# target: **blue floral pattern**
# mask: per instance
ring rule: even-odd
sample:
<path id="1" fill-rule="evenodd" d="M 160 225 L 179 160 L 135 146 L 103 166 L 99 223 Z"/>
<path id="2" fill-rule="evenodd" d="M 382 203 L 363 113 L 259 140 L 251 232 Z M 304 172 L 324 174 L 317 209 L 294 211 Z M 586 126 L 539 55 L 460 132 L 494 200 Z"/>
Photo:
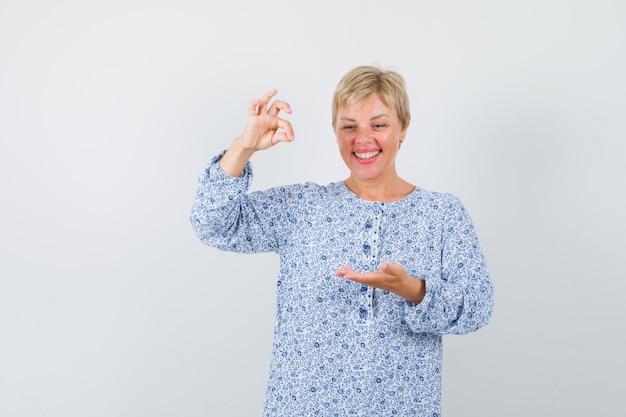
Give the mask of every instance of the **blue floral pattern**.
<path id="1" fill-rule="evenodd" d="M 264 412 L 267 417 L 322 416 L 436 416 L 440 414 L 442 348 L 442 336 L 449 333 L 462 334 L 477 330 L 489 321 L 493 306 L 493 288 L 472 222 L 459 199 L 453 195 L 426 191 L 419 188 L 403 199 L 390 203 L 368 202 L 353 194 L 341 181 L 324 186 L 311 183 L 290 185 L 249 193 L 252 171 L 249 163 L 241 178 L 230 177 L 218 167 L 219 155 L 214 157 L 199 181 L 191 216 L 192 226 L 203 243 L 224 250 L 244 253 L 273 251 L 280 255 L 274 339 Z M 347 265 L 360 272 L 377 270 L 380 262 L 401 263 L 411 276 L 426 279 L 426 297 L 416 306 L 392 293 L 364 286 L 334 275 L 335 270 Z"/>

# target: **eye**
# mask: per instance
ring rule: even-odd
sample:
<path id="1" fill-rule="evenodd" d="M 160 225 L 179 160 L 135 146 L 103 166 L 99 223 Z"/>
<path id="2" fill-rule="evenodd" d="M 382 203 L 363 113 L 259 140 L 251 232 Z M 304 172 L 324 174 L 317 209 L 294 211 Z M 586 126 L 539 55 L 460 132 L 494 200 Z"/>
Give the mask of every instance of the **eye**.
<path id="1" fill-rule="evenodd" d="M 347 131 L 353 130 L 355 129 L 355 125 L 344 125 L 343 127 L 342 125 L 342 130 L 349 130 Z"/>
<path id="2" fill-rule="evenodd" d="M 377 123 L 373 125 L 373 127 L 374 129 L 379 130 L 383 129 L 388 126 L 384 123 Z"/>

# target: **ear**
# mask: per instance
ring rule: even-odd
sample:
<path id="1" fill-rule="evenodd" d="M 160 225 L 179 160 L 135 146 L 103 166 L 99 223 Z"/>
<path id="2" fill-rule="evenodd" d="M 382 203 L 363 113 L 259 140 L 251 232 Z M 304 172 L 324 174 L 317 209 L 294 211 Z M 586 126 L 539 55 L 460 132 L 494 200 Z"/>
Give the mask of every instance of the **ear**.
<path id="1" fill-rule="evenodd" d="M 404 127 L 400 134 L 399 141 L 399 149 L 405 139 L 409 125 L 410 121 L 410 116 L 408 116 Z"/>

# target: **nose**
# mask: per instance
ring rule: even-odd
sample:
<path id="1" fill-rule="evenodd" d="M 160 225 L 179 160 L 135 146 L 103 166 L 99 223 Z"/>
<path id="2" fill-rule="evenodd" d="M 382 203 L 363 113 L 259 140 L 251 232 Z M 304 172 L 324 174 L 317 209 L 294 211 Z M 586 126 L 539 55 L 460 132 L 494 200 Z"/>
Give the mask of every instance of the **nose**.
<path id="1" fill-rule="evenodd" d="M 356 137 L 355 142 L 360 143 L 366 143 L 370 141 L 371 137 L 368 131 L 361 131 L 357 133 Z"/>

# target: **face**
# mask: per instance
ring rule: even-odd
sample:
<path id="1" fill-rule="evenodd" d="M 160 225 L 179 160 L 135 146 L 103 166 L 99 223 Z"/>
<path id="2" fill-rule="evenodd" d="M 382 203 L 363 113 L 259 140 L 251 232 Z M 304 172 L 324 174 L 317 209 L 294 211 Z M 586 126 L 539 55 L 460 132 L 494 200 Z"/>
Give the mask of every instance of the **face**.
<path id="1" fill-rule="evenodd" d="M 395 166 L 395 158 L 399 148 L 400 142 L 404 140 L 408 126 L 402 129 L 396 111 L 386 106 L 377 94 L 372 94 L 361 103 L 352 107 L 345 107 L 338 110 L 335 132 L 341 156 L 351 173 L 350 179 L 365 183 L 393 180 L 397 177 Z"/>

